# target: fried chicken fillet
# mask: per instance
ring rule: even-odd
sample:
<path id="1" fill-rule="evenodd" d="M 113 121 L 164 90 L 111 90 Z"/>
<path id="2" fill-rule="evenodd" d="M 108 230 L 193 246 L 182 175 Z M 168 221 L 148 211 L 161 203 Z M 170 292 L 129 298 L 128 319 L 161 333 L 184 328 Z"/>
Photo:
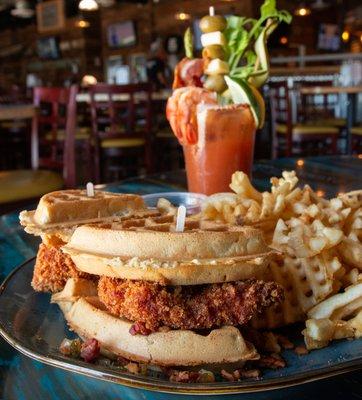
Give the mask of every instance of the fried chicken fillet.
<path id="1" fill-rule="evenodd" d="M 156 331 L 163 325 L 175 329 L 191 330 L 196 329 L 208 329 L 225 325 L 233 326 L 246 324 L 252 317 L 264 309 L 280 302 L 283 298 L 283 288 L 276 283 L 253 280 L 216 284 L 189 286 L 162 286 L 158 284 L 144 281 L 132 281 L 102 276 L 98 285 L 98 294 L 100 299 L 110 313 L 119 317 L 124 317 L 134 322 L 133 333 L 147 334 Z"/>
<path id="2" fill-rule="evenodd" d="M 39 247 L 33 274 L 33 278 L 31 283 L 33 288 L 37 291 L 54 293 L 62 290 L 69 278 L 76 278 L 78 277 L 86 279 L 95 279 L 95 276 L 79 271 L 74 264 L 71 258 L 60 250 L 60 246 L 42 244 Z"/>

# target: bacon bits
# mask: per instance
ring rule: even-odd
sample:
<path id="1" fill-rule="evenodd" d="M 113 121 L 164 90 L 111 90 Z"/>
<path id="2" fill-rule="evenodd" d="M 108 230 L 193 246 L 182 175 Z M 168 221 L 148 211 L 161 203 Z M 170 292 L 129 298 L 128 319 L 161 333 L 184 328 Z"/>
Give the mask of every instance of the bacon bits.
<path id="1" fill-rule="evenodd" d="M 261 356 L 261 357 L 257 362 L 258 366 L 262 368 L 267 368 L 274 369 L 283 368 L 286 366 L 286 362 L 281 357 L 274 354 L 272 355 L 268 356 Z"/>
<path id="2" fill-rule="evenodd" d="M 242 379 L 257 379 L 259 378 L 261 374 L 259 370 L 257 369 L 243 370 L 245 369 L 238 369 L 231 372 L 229 372 L 225 370 L 221 370 L 221 376 L 228 381 L 232 382 L 236 381 L 240 381 Z"/>
<path id="3" fill-rule="evenodd" d="M 96 339 L 92 338 L 94 339 L 89 339 L 84 342 L 81 347 L 80 356 L 85 361 L 91 363 L 95 361 L 99 356 L 100 352 L 100 347 L 99 343 Z"/>
<path id="4" fill-rule="evenodd" d="M 145 324 L 141 322 L 135 322 L 131 327 L 128 332 L 132 335 L 138 335 L 138 334 L 146 336 L 153 332 L 151 330 L 147 328 Z"/>
<path id="5" fill-rule="evenodd" d="M 198 382 L 199 376 L 200 375 L 198 372 L 190 371 L 186 371 L 172 370 L 169 379 L 172 382 L 178 382 L 187 383 Z"/>

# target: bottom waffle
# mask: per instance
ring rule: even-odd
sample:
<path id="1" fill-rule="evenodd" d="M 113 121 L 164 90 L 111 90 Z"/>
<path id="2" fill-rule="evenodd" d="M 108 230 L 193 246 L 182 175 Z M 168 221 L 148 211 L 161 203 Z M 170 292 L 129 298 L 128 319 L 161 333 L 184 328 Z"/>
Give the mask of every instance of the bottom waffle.
<path id="1" fill-rule="evenodd" d="M 132 323 L 126 319 L 118 318 L 105 311 L 97 297 L 89 297 L 89 281 L 69 279 L 63 291 L 53 296 L 51 301 L 59 304 L 70 327 L 83 339 L 93 338 L 98 341 L 103 351 L 109 351 L 113 354 L 132 360 L 164 366 L 190 366 L 206 364 L 216 364 L 241 362 L 258 359 L 259 356 L 253 345 L 245 341 L 241 333 L 237 328 L 230 326 L 225 326 L 221 328 L 212 330 L 207 335 L 188 330 L 170 330 L 166 332 L 156 332 L 147 336 L 130 334 Z"/>

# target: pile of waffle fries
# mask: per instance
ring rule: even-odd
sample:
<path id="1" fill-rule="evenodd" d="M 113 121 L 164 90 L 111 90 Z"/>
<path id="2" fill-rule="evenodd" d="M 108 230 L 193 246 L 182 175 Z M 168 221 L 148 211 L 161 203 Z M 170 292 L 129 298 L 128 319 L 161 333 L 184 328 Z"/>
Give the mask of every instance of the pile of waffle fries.
<path id="1" fill-rule="evenodd" d="M 234 173 L 230 187 L 236 193 L 221 193 L 209 197 L 202 210 L 203 218 L 236 224 L 249 225 L 260 228 L 263 232 L 270 246 L 280 252 L 280 256 L 272 262 L 270 270 L 270 279 L 283 284 L 285 291 L 285 300 L 279 308 L 267 311 L 264 315 L 253 321 L 254 326 L 260 328 L 274 328 L 300 321 L 305 321 L 306 327 L 303 332 L 307 349 L 323 348 L 333 339 L 358 337 L 362 335 L 362 190 L 339 195 L 335 198 L 328 200 L 319 196 L 307 185 L 302 188 L 298 187 L 298 179 L 294 171 L 284 171 L 281 178 L 271 177 L 271 191 L 261 193 L 253 187 L 247 175 L 241 172 Z"/>

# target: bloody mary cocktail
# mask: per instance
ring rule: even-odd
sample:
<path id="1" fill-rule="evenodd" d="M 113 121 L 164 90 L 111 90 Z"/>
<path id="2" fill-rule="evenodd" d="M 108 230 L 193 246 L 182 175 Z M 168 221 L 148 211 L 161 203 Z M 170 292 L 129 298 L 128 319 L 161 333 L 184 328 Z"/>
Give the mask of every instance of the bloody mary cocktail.
<path id="1" fill-rule="evenodd" d="M 198 139 L 196 144 L 183 144 L 186 167 L 188 186 L 189 191 L 210 195 L 214 193 L 230 191 L 229 185 L 231 181 L 231 176 L 235 171 L 240 170 L 246 173 L 250 176 L 253 159 L 256 126 L 248 105 L 231 105 L 222 107 L 216 106 L 200 106 L 197 111 L 198 129 Z"/>
<path id="2" fill-rule="evenodd" d="M 259 20 L 234 15 L 230 16 L 216 15 L 214 7 L 209 7 L 209 15 L 205 15 L 200 21 L 202 52 L 199 58 L 195 57 L 194 44 L 191 28 L 187 29 L 184 36 L 185 57 L 176 65 L 173 86 L 173 93 L 167 103 L 166 114 L 172 129 L 179 142 L 183 146 L 189 191 L 209 194 L 228 191 L 232 174 L 236 171 L 242 171 L 250 177 L 253 159 L 255 135 L 256 129 L 262 129 L 265 117 L 265 103 L 259 88 L 268 80 L 270 64 L 268 60 L 267 41 L 280 22 L 290 23 L 292 16 L 285 10 L 277 10 L 275 1 L 266 0 L 260 8 L 261 14 Z"/>

